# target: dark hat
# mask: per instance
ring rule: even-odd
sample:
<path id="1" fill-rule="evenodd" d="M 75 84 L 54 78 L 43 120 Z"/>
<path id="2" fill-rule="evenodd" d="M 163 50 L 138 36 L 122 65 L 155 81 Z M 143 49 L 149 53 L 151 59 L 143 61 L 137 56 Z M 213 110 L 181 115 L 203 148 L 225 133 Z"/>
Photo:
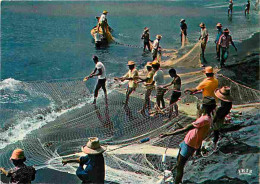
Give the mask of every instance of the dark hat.
<path id="1" fill-rule="evenodd" d="M 211 97 L 207 96 L 203 98 L 202 103 L 204 105 L 216 105 L 216 102 L 214 97 Z"/>
<path id="2" fill-rule="evenodd" d="M 91 58 L 95 61 L 98 61 L 98 57 L 95 55 Z"/>
<path id="3" fill-rule="evenodd" d="M 227 28 L 226 28 L 222 31 L 225 33 L 225 32 L 228 33 L 229 33 L 229 29 Z"/>

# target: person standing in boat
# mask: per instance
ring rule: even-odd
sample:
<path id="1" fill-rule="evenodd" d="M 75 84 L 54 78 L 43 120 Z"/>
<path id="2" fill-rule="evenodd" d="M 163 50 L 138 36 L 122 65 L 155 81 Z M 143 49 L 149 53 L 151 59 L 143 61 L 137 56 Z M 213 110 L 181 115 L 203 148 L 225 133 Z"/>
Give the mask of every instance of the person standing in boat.
<path id="1" fill-rule="evenodd" d="M 147 48 L 151 53 L 150 42 L 151 40 L 150 39 L 149 28 L 145 27 L 144 30 L 144 31 L 141 38 L 142 39 L 144 40 L 144 46 L 143 51 L 144 53 L 147 46 Z"/>
<path id="2" fill-rule="evenodd" d="M 153 42 L 153 46 L 152 51 L 153 61 L 157 58 L 159 46 L 159 43 L 162 37 L 161 35 L 156 35 L 156 38 Z"/>
<path id="3" fill-rule="evenodd" d="M 105 30 L 106 26 L 108 26 L 107 22 L 107 18 L 106 17 L 108 12 L 107 12 L 105 9 L 99 19 L 98 26 L 97 30 L 99 30 L 100 25 L 102 29 L 102 33 L 105 38 L 106 35 L 106 28 Z"/>
<path id="4" fill-rule="evenodd" d="M 95 68 L 94 70 L 89 76 L 85 77 L 83 81 L 87 81 L 90 77 L 91 78 L 95 76 L 98 76 L 98 79 L 94 93 L 94 99 L 93 104 L 96 104 L 96 100 L 98 96 L 98 91 L 99 93 L 100 88 L 102 88 L 104 92 L 106 105 L 107 105 L 107 98 L 106 81 L 106 71 L 105 67 L 102 62 L 100 62 L 97 56 L 93 56 L 93 60 L 95 64 Z M 95 72 L 99 71 L 98 72 L 98 73 Z"/>

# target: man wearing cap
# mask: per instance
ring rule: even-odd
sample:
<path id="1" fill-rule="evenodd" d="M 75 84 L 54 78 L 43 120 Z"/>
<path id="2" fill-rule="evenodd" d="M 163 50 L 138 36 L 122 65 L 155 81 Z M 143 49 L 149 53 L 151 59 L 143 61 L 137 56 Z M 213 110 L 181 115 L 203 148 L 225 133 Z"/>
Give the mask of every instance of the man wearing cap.
<path id="1" fill-rule="evenodd" d="M 150 42 L 151 40 L 150 39 L 149 28 L 145 27 L 144 30 L 144 31 L 141 38 L 142 39 L 144 40 L 144 45 L 143 52 L 145 52 L 146 46 L 151 53 Z"/>
<path id="2" fill-rule="evenodd" d="M 225 28 L 222 35 L 221 35 L 219 39 L 219 43 L 218 44 L 220 45 L 221 55 L 221 60 L 220 64 L 221 68 L 225 67 L 225 66 L 224 62 L 225 63 L 228 57 L 229 51 L 229 44 L 231 43 L 232 45 L 235 49 L 237 52 L 237 49 L 232 39 L 231 35 L 229 35 L 229 29 L 227 28 Z"/>
<path id="3" fill-rule="evenodd" d="M 85 77 L 83 81 L 87 81 L 90 77 L 91 78 L 95 76 L 98 76 L 98 79 L 94 93 L 94 99 L 93 104 L 96 104 L 96 100 L 98 96 L 98 92 L 100 89 L 101 88 L 103 89 L 105 97 L 105 101 L 107 105 L 107 98 L 106 81 L 106 71 L 105 67 L 102 62 L 99 61 L 97 56 L 93 56 L 93 60 L 95 64 L 95 68 L 94 70 L 89 76 Z M 99 71 L 98 72 L 98 73 L 95 72 Z"/>
<path id="4" fill-rule="evenodd" d="M 14 150 L 10 158 L 10 159 L 15 166 L 15 168 L 8 171 L 7 172 L 4 168 L 0 168 L 0 172 L 1 172 L 6 175 L 6 176 L 11 178 L 10 181 L 10 183 L 24 183 L 28 184 L 35 179 L 36 169 L 31 166 L 27 166 L 23 163 L 26 161 L 26 158 L 23 150 L 18 148 Z"/>
<path id="5" fill-rule="evenodd" d="M 230 87 L 226 86 L 221 87 L 223 88 L 217 89 L 215 91 L 215 95 L 220 101 L 220 107 L 218 107 L 213 119 L 213 123 L 214 137 L 213 141 L 215 149 L 217 148 L 217 143 L 219 138 L 219 134 L 223 125 L 224 121 L 225 121 L 225 117 L 229 114 L 231 109 L 232 109 L 232 98 L 230 94 Z"/>
<path id="6" fill-rule="evenodd" d="M 145 84 L 148 86 L 150 86 L 155 85 L 157 94 L 156 95 L 157 108 L 161 108 L 160 105 L 162 102 L 162 107 L 164 110 L 165 106 L 164 95 L 166 91 L 166 89 L 164 87 L 165 82 L 164 78 L 164 74 L 162 70 L 160 68 L 160 63 L 156 61 L 153 61 L 152 63 L 152 67 L 155 73 L 153 77 L 153 81 L 150 83 Z"/>
<path id="7" fill-rule="evenodd" d="M 185 19 L 181 19 L 180 21 L 180 25 L 181 35 L 180 34 L 181 38 L 181 42 L 182 44 L 185 43 L 187 35 L 187 24 L 185 23 Z M 183 39 L 184 37 L 184 41 Z"/>
<path id="8" fill-rule="evenodd" d="M 139 111 L 143 114 L 145 113 L 145 109 L 148 107 L 149 112 L 151 108 L 150 99 L 151 94 L 154 88 L 154 85 L 148 85 L 151 84 L 153 81 L 153 77 L 155 73 L 153 69 L 152 68 L 152 62 L 147 62 L 146 67 L 146 68 L 148 72 L 145 79 L 143 79 L 139 77 L 140 81 L 138 83 L 146 82 L 144 84 L 146 87 L 145 100 L 144 105 L 141 111 Z"/>
<path id="9" fill-rule="evenodd" d="M 157 57 L 159 46 L 159 41 L 161 40 L 162 36 L 160 35 L 156 35 L 156 38 L 153 42 L 153 46 L 152 50 L 153 62 Z"/>
<path id="10" fill-rule="evenodd" d="M 105 26 L 109 25 L 107 24 L 107 20 L 106 16 L 108 12 L 105 10 L 104 10 L 101 16 L 100 16 L 97 30 L 99 30 L 100 25 L 101 26 L 103 35 L 106 36 Z"/>
<path id="11" fill-rule="evenodd" d="M 195 93 L 202 90 L 202 96 L 203 98 L 208 97 L 212 97 L 216 98 L 214 92 L 217 89 L 218 85 L 218 80 L 214 77 L 213 68 L 210 66 L 209 66 L 205 68 L 205 70 L 206 78 L 195 88 L 189 88 L 185 89 L 185 93 L 188 92 Z M 200 104 L 197 104 L 198 113 L 197 116 L 199 117 L 201 113 L 201 108 Z"/>
<path id="12" fill-rule="evenodd" d="M 223 34 L 222 25 L 221 23 L 217 23 L 216 28 L 217 26 L 217 33 L 215 41 L 216 47 L 216 56 L 218 61 L 220 61 L 220 47 L 218 43 L 219 43 L 219 39 L 222 34 Z"/>
<path id="13" fill-rule="evenodd" d="M 135 67 L 135 62 L 133 61 L 128 61 L 128 64 L 127 64 L 129 68 L 129 70 L 124 76 L 119 78 L 115 77 L 114 79 L 116 80 L 120 80 L 122 81 L 127 80 L 129 81 L 127 90 L 126 95 L 125 106 L 129 105 L 128 104 L 129 98 L 132 92 L 137 88 L 138 84 L 137 85 L 138 76 L 138 72 L 136 68 Z"/>
<path id="14" fill-rule="evenodd" d="M 185 137 L 183 142 L 180 143 L 180 149 L 177 158 L 177 174 L 175 180 L 175 184 L 178 184 L 182 182 L 184 167 L 188 159 L 192 156 L 195 151 L 199 149 L 201 145 L 203 140 L 207 137 L 210 131 L 210 127 L 212 122 L 212 113 L 216 106 L 216 102 L 214 98 L 212 97 L 205 97 L 202 102 L 202 115 L 194 122 L 190 124 L 183 128 L 175 130 L 175 131 L 167 133 L 163 133 L 159 136 L 162 138 L 169 136 L 181 134 L 188 131 L 188 132 Z"/>
<path id="15" fill-rule="evenodd" d="M 199 25 L 201 28 L 201 30 L 199 40 L 201 43 L 201 50 L 200 57 L 201 63 L 204 67 L 205 62 L 206 64 L 207 62 L 205 58 L 205 52 L 206 46 L 208 39 L 208 32 L 204 23 L 202 23 Z"/>
<path id="16" fill-rule="evenodd" d="M 105 177 L 105 165 L 104 158 L 102 153 L 106 151 L 105 147 L 100 146 L 99 139 L 96 137 L 91 137 L 85 146 L 82 147 L 82 151 L 88 155 L 75 159 L 63 160 L 62 162 L 64 166 L 68 163 L 79 163 L 79 166 L 76 172 L 76 174 L 82 181 L 82 183 L 91 183 L 100 184 L 104 183 Z M 84 166 L 86 166 L 85 168 L 84 170 Z"/>
<path id="17" fill-rule="evenodd" d="M 231 12 L 231 16 L 233 12 L 233 2 L 234 1 L 230 0 L 229 5 L 228 12 L 228 16 Z"/>

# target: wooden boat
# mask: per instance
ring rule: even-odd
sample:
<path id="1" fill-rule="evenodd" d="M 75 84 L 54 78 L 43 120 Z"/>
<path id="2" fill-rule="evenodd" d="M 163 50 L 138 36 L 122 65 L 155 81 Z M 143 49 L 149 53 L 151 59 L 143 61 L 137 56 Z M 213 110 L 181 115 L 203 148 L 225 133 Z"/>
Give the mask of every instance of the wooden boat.
<path id="1" fill-rule="evenodd" d="M 93 27 L 93 28 L 90 33 L 91 33 L 92 36 L 95 42 L 96 47 L 98 47 L 106 45 L 112 42 L 113 40 L 113 38 L 111 32 L 112 30 L 107 23 L 105 26 L 105 34 L 104 34 L 100 25 L 98 28 L 98 24 L 97 22 L 97 26 Z M 99 17 L 96 17 L 98 21 L 99 21 Z"/>

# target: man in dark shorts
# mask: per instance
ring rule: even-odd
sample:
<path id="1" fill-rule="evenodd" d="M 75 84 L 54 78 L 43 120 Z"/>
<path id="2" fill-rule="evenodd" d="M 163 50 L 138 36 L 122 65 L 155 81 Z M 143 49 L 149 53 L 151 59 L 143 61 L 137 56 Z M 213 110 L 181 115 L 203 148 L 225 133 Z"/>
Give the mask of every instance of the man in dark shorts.
<path id="1" fill-rule="evenodd" d="M 249 14 L 250 8 L 250 0 L 248 0 L 246 6 L 245 11 L 245 15 L 248 14 Z"/>
<path id="2" fill-rule="evenodd" d="M 215 95 L 220 101 L 221 106 L 217 108 L 216 112 L 213 119 L 213 123 L 212 127 L 214 131 L 214 138 L 213 140 L 215 150 L 217 147 L 217 143 L 219 138 L 219 134 L 224 123 L 226 115 L 228 115 L 229 114 L 232 107 L 232 99 L 230 95 L 230 87 L 226 86 L 223 87 L 215 90 Z"/>
<path id="3" fill-rule="evenodd" d="M 232 14 L 231 15 L 232 17 L 233 9 L 233 2 L 234 1 L 230 0 L 228 10 L 228 15 Z"/>
<path id="4" fill-rule="evenodd" d="M 8 171 L 7 172 L 4 168 L 0 168 L 0 172 L 1 172 L 6 175 L 6 176 L 11 178 L 10 181 L 10 183 L 24 183 L 29 184 L 35 179 L 36 169 L 31 166 L 27 166 L 23 163 L 26 161 L 26 158 L 23 150 L 18 148 L 14 150 L 10 159 L 13 163 L 15 166 L 15 168 Z"/>
<path id="5" fill-rule="evenodd" d="M 164 86 L 164 88 L 167 88 L 171 86 L 172 85 L 174 85 L 173 90 L 170 101 L 170 104 L 169 119 L 173 118 L 172 117 L 173 107 L 174 105 L 175 112 L 175 116 L 178 116 L 178 105 L 176 103 L 181 95 L 181 90 L 180 92 L 181 86 L 181 79 L 177 74 L 175 69 L 173 68 L 169 70 L 169 75 L 173 78 L 172 82 Z"/>
<path id="6" fill-rule="evenodd" d="M 105 95 L 105 101 L 107 105 L 107 98 L 106 81 L 106 70 L 103 64 L 99 61 L 97 56 L 93 56 L 93 60 L 95 64 L 96 65 L 94 70 L 89 76 L 85 77 L 83 81 L 85 81 L 95 76 L 98 76 L 98 79 L 94 93 L 94 99 L 93 104 L 96 104 L 96 100 L 98 96 L 98 92 L 101 87 L 102 87 L 103 90 Z M 98 73 L 95 72 L 99 71 L 98 72 Z"/>
<path id="7" fill-rule="evenodd" d="M 150 42 L 151 40 L 150 39 L 149 28 L 145 27 L 144 30 L 144 31 L 141 38 L 142 39 L 144 40 L 144 46 L 143 50 L 145 53 L 146 46 L 151 53 Z"/>

